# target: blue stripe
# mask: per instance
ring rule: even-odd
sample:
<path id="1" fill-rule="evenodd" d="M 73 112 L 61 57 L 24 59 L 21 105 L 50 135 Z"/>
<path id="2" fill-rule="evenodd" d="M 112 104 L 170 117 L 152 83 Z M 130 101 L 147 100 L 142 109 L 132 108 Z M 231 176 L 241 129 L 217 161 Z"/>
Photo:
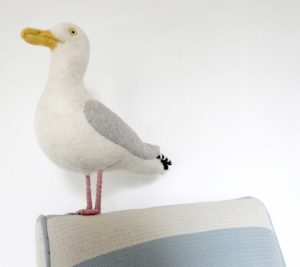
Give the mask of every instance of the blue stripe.
<path id="1" fill-rule="evenodd" d="M 199 233 L 190 234 L 168 237 L 132 246 L 90 259 L 75 266 L 76 267 L 168 267 L 250 267 L 284 267 L 285 265 L 274 233 L 270 230 L 264 228 L 254 227 L 239 228 L 216 230 Z"/>

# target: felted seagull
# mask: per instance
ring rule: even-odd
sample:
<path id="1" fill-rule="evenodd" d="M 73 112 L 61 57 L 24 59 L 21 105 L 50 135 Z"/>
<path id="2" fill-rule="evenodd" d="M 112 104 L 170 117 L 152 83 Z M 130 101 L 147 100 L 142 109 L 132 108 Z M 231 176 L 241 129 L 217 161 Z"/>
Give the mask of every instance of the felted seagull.
<path id="1" fill-rule="evenodd" d="M 61 23 L 49 30 L 43 30 L 27 28 L 21 32 L 21 37 L 30 44 L 41 45 L 51 48 L 52 53 L 49 77 L 44 91 L 38 105 L 35 118 L 35 127 L 37 139 L 41 148 L 51 161 L 63 168 L 84 174 L 86 178 L 86 189 L 87 207 L 74 213 L 81 215 L 93 215 L 101 213 L 102 170 L 115 169 L 126 169 L 137 173 L 154 174 L 163 173 L 173 163 L 162 155 L 158 146 L 142 142 L 136 133 L 116 114 L 104 105 L 89 96 L 83 81 L 89 58 L 89 42 L 85 33 L 76 25 L 69 23 Z M 92 202 L 90 183 L 90 174 L 97 172 L 96 198 L 94 209 Z"/>

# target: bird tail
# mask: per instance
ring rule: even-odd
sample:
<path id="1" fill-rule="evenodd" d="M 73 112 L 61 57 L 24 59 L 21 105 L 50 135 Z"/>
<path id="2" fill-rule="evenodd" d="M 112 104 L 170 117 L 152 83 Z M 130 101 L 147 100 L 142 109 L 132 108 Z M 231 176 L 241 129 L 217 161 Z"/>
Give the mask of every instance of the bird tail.
<path id="1" fill-rule="evenodd" d="M 170 165 L 172 165 L 172 164 L 171 160 L 170 160 L 162 154 L 160 155 L 158 155 L 157 158 L 158 159 L 160 160 L 162 165 L 163 165 L 164 169 L 164 170 L 168 170 Z"/>
<path id="2" fill-rule="evenodd" d="M 118 165 L 120 167 L 136 173 L 151 174 L 160 174 L 169 169 L 169 166 L 172 165 L 172 162 L 162 154 L 158 155 L 156 158 L 152 159 L 143 159 L 139 157 L 135 156 L 130 153 L 129 153 L 124 157 L 122 157 L 122 158 Z"/>

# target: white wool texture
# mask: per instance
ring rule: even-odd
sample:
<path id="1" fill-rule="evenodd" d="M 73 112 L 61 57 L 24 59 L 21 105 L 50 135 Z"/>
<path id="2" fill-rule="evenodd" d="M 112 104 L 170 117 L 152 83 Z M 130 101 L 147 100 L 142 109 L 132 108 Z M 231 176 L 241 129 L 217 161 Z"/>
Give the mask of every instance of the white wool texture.
<path id="1" fill-rule="evenodd" d="M 60 166 L 67 169 L 85 174 L 90 174 L 100 169 L 126 169 L 130 171 L 149 174 L 162 173 L 164 168 L 159 159 L 156 159 L 156 155 L 159 154 L 159 148 L 151 145 L 145 144 L 151 150 L 153 155 L 147 157 L 147 159 L 138 156 L 139 152 L 134 154 L 130 152 L 130 148 L 126 148 L 102 135 L 90 124 L 84 112 L 85 103 L 92 100 L 87 91 L 83 83 L 83 79 L 88 62 L 89 56 L 89 45 L 87 37 L 81 29 L 74 24 L 62 23 L 50 30 L 61 41 L 52 52 L 52 57 L 48 82 L 39 102 L 36 112 L 35 121 L 35 127 L 37 138 L 41 148 L 51 161 Z M 74 37 L 70 36 L 68 30 L 71 27 L 75 27 L 79 33 Z M 139 155 L 143 155 L 143 150 Z"/>

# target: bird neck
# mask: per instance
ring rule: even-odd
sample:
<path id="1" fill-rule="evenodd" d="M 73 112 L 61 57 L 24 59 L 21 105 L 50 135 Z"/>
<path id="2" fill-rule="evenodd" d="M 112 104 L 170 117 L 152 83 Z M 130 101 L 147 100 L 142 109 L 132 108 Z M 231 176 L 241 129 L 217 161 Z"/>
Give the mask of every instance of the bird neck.
<path id="1" fill-rule="evenodd" d="M 68 103 L 80 103 L 84 99 L 88 98 L 89 95 L 84 85 L 83 79 L 85 70 L 77 65 L 74 65 L 69 62 L 57 62 L 56 60 L 52 60 L 50 70 L 49 77 L 44 91 L 42 97 L 54 102 L 60 101 L 64 106 Z"/>
<path id="2" fill-rule="evenodd" d="M 86 70 L 88 60 L 88 56 L 80 55 L 77 54 L 72 51 L 61 51 L 59 50 L 52 53 L 48 83 L 54 83 L 67 84 L 71 86 L 75 86 L 81 84 L 83 84 L 83 80 Z"/>

